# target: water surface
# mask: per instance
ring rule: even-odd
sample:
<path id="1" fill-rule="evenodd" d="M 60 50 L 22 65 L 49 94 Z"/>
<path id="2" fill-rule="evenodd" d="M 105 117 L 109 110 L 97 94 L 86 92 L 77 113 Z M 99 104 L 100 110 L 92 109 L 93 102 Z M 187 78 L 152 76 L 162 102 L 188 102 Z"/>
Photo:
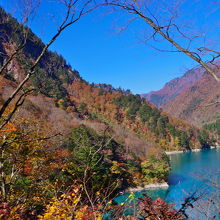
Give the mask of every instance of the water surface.
<path id="1" fill-rule="evenodd" d="M 168 179 L 169 189 L 161 189 L 135 192 L 136 197 L 140 197 L 143 193 L 147 193 L 154 198 L 160 197 L 164 199 L 168 202 L 174 203 L 176 208 L 179 209 L 184 202 L 187 197 L 194 195 L 195 197 L 199 197 L 199 200 L 193 204 L 193 209 L 188 209 L 187 213 L 190 219 L 212 219 L 215 215 L 215 219 L 219 219 L 220 214 L 220 148 L 210 149 L 204 150 L 197 152 L 191 152 L 181 153 L 169 155 L 171 163 L 171 171 Z M 125 201 L 129 194 L 124 194 L 124 195 L 117 197 L 116 201 L 120 203 Z"/>
<path id="2" fill-rule="evenodd" d="M 210 149 L 204 150 L 197 152 L 189 152 L 180 154 L 176 154 L 170 155 L 171 167 L 172 169 L 168 181 L 169 187 L 166 194 L 165 199 L 166 201 L 174 203 L 176 206 L 176 208 L 180 208 L 186 198 L 194 194 L 197 198 L 199 195 L 199 200 L 195 203 L 193 209 L 188 211 L 188 213 L 191 219 L 195 219 L 197 216 L 200 219 L 211 219 L 212 215 L 216 215 L 215 219 L 219 219 L 220 191 L 220 148 Z"/>

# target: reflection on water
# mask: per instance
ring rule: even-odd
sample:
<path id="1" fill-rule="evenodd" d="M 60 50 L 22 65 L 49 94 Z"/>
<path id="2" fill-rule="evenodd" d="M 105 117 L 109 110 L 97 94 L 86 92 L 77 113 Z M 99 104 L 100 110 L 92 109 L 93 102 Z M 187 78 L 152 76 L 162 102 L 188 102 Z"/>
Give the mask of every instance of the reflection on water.
<path id="1" fill-rule="evenodd" d="M 168 178 L 168 184 L 171 185 L 175 185 L 179 184 L 185 180 L 187 179 L 182 175 L 173 173 L 174 174 L 170 174 Z"/>

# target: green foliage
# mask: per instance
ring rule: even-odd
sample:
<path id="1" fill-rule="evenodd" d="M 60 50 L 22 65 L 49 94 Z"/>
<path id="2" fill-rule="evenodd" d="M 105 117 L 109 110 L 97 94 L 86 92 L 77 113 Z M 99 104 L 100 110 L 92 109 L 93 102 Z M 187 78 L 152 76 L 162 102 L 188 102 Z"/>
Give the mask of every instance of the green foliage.
<path id="1" fill-rule="evenodd" d="M 31 79 L 32 84 L 43 94 L 47 96 L 56 98 L 57 99 L 65 99 L 66 103 L 68 100 L 68 91 L 67 93 L 65 86 L 64 88 L 64 83 L 70 84 L 75 79 L 80 78 L 78 72 L 74 70 L 75 71 L 72 71 L 70 66 L 63 64 L 64 60 L 58 56 L 59 55 L 55 56 L 53 55 L 55 54 L 49 53 L 51 57 L 50 57 L 46 60 L 43 59 L 36 70 L 36 74 L 33 75 Z"/>
<path id="2" fill-rule="evenodd" d="M 210 141 L 209 136 L 205 130 L 201 130 L 203 131 L 200 131 L 198 135 L 198 139 L 203 149 L 204 148 L 209 148 L 210 146 Z"/>
<path id="3" fill-rule="evenodd" d="M 157 125 L 159 133 L 163 136 L 161 137 L 164 137 L 166 136 L 166 128 L 169 122 L 169 120 L 167 116 L 162 115 L 158 118 Z"/>
<path id="4" fill-rule="evenodd" d="M 83 173 L 85 169 L 89 167 L 92 171 L 95 170 L 100 169 L 100 165 L 104 166 L 101 153 L 100 152 L 100 151 L 97 152 L 98 149 L 102 147 L 101 145 L 100 147 L 101 141 L 101 140 L 97 134 L 93 129 L 88 128 L 84 125 L 80 125 L 79 127 L 73 129 L 71 136 L 66 143 L 66 145 L 71 152 L 73 153 L 72 160 L 75 165 L 74 167 L 75 171 L 76 172 L 81 176 L 83 176 Z M 100 160 L 100 163 L 97 162 Z"/>
<path id="5" fill-rule="evenodd" d="M 119 97 L 114 100 L 114 104 L 116 104 L 119 108 L 123 108 L 126 109 L 126 116 L 133 121 L 134 121 L 136 116 L 140 114 L 141 116 L 145 118 L 145 116 L 143 116 L 146 110 L 147 112 L 148 110 L 149 109 L 144 109 L 144 107 L 142 107 L 143 101 L 139 95 L 134 95 L 131 94 L 127 95 L 123 95 Z"/>
<path id="6" fill-rule="evenodd" d="M 85 103 L 81 103 L 79 107 L 79 111 L 84 113 L 87 112 L 87 105 Z"/>
<path id="7" fill-rule="evenodd" d="M 145 182 L 148 183 L 152 182 L 152 180 L 155 182 L 160 181 L 164 181 L 166 178 L 170 170 L 168 162 L 166 156 L 164 156 L 161 158 L 157 158 L 154 156 L 150 156 L 148 159 L 141 163 L 141 167 Z"/>
<path id="8" fill-rule="evenodd" d="M 141 172 L 140 162 L 141 164 L 141 162 L 139 158 L 135 155 L 134 156 L 135 159 L 129 159 L 125 162 L 127 162 L 128 169 L 132 171 L 133 172 Z"/>
<path id="9" fill-rule="evenodd" d="M 113 195 L 117 190 L 125 188 L 134 184 L 134 174 L 136 174 L 136 184 L 140 183 L 138 178 L 143 174 L 145 182 L 162 181 L 166 178 L 169 171 L 169 165 L 166 157 L 159 158 L 152 156 L 145 161 L 141 163 L 140 158 L 126 154 L 123 146 L 113 139 L 105 135 L 100 135 L 94 130 L 83 125 L 73 129 L 71 135 L 62 146 L 59 147 L 59 153 L 53 152 L 54 144 L 43 146 L 42 141 L 47 138 L 36 135 L 28 137 L 33 133 L 31 129 L 25 133 L 16 131 L 16 128 L 8 137 L 7 142 L 5 139 L 6 135 L 2 135 L 0 139 L 2 151 L 2 155 L 1 162 L 3 163 L 4 175 L 2 175 L 2 179 L 6 177 L 6 190 L 9 191 L 7 200 L 11 202 L 11 194 L 15 204 L 22 199 L 25 205 L 29 199 L 31 202 L 27 205 L 35 203 L 39 203 L 43 206 L 54 195 L 59 198 L 63 191 L 69 191 L 73 182 L 83 187 L 83 191 L 80 195 L 84 200 L 90 196 L 95 202 L 99 201 L 102 196 L 106 200 L 108 192 Z M 71 66 L 67 64 L 64 58 L 56 53 L 47 51 L 40 61 L 31 79 L 32 84 L 36 87 L 39 92 L 49 97 L 55 98 L 59 106 L 66 107 L 69 105 L 68 93 L 64 84 L 70 84 L 75 80 L 82 80 L 76 70 L 72 70 Z M 186 133 L 182 133 L 169 123 L 168 117 L 161 114 L 161 111 L 156 108 L 152 107 L 138 95 L 133 95 L 128 91 L 121 91 L 123 95 L 113 101 L 121 111 L 125 114 L 127 118 L 134 121 L 137 117 L 153 131 L 164 138 L 169 133 L 180 136 L 180 145 L 187 147 L 189 142 Z M 18 62 L 25 71 L 29 70 L 32 63 L 40 54 L 44 46 L 41 40 L 28 29 L 18 24 L 16 20 L 9 16 L 9 22 L 1 26 L 18 46 L 23 40 L 21 33 L 24 29 L 28 31 L 28 37 L 27 42 L 22 52 L 18 57 Z M 92 89 L 96 87 L 100 88 L 98 95 L 113 94 L 116 90 L 112 86 L 104 84 L 92 85 Z M 98 118 L 107 124 L 111 124 L 112 120 L 103 114 L 87 113 L 92 118 Z M 79 110 L 84 113 L 87 109 L 87 103 L 82 102 L 79 106 Z M 14 80 L 12 72 L 7 74 L 8 79 Z M 9 179 L 14 175 L 14 168 L 16 168 L 15 172 L 19 172 L 13 180 Z M 101 196 L 96 196 L 96 192 L 100 192 Z M 7 152 L 2 146 L 6 147 Z M 87 195 L 84 195 L 86 190 Z"/>
<path id="10" fill-rule="evenodd" d="M 172 124 L 168 123 L 167 126 L 167 128 L 171 135 L 174 137 L 178 136 L 178 133 L 176 129 Z"/>
<path id="11" fill-rule="evenodd" d="M 32 181 L 26 177 L 22 175 L 19 175 L 14 185 L 14 190 L 21 190 L 22 188 L 22 191 L 28 192 L 33 181 Z"/>
<path id="12" fill-rule="evenodd" d="M 146 124 L 147 128 L 152 132 L 156 134 L 159 138 L 163 138 L 166 139 L 170 137 L 168 136 L 178 137 L 179 141 L 179 146 L 180 146 L 185 149 L 190 149 L 190 138 L 194 135 L 193 131 L 189 136 L 184 130 L 177 129 L 174 125 L 170 123 L 168 116 L 161 114 L 162 110 L 158 110 L 157 108 L 153 107 L 146 103 L 147 102 L 139 97 L 141 96 L 135 95 L 130 94 L 128 95 L 123 95 L 115 99 L 114 102 L 118 107 L 126 111 L 126 115 L 130 120 L 134 121 L 136 117 L 139 117 L 142 123 Z"/>
<path id="13" fill-rule="evenodd" d="M 145 122 L 149 121 L 150 118 L 152 114 L 150 113 L 152 113 L 152 109 L 149 105 L 145 104 L 141 105 L 141 106 L 138 112 L 138 116 L 144 124 Z"/>
<path id="14" fill-rule="evenodd" d="M 178 136 L 179 136 L 179 145 L 185 149 L 189 150 L 190 149 L 190 145 L 189 138 L 186 132 L 183 131 L 182 130 Z"/>
<path id="15" fill-rule="evenodd" d="M 123 108 L 129 108 L 133 105 L 135 105 L 139 107 L 140 107 L 142 100 L 140 96 L 138 95 L 134 95 L 130 94 L 128 95 L 123 95 L 115 99 L 114 102 L 118 107 Z"/>
<path id="16" fill-rule="evenodd" d="M 139 105 L 136 103 L 132 103 L 129 107 L 127 113 L 126 112 L 127 117 L 131 119 L 132 120 L 134 120 L 136 115 L 136 113 L 139 109 Z"/>
<path id="17" fill-rule="evenodd" d="M 65 102 L 69 101 L 68 100 L 66 95 L 67 93 L 66 89 L 63 86 L 61 81 L 55 78 L 51 77 L 46 77 L 46 70 L 43 68 L 37 68 L 36 71 L 36 75 L 33 75 L 33 77 L 31 79 L 32 84 L 43 94 L 49 97 L 53 97 L 57 99 L 64 99 Z"/>
<path id="18" fill-rule="evenodd" d="M 123 91 L 119 89 L 114 88 L 112 85 L 108 84 L 97 84 L 91 83 L 91 87 L 94 88 L 99 88 L 99 95 L 103 95 L 108 93 L 112 93 L 116 91 L 126 92 L 127 91 Z"/>
<path id="19" fill-rule="evenodd" d="M 90 191 L 94 193 L 102 187 L 109 187 L 110 185 L 115 187 L 114 192 L 120 187 L 127 187 L 129 179 L 129 174 L 123 164 L 120 160 L 118 154 L 119 150 L 123 150 L 121 145 L 111 138 L 110 137 L 97 134 L 96 131 L 83 125 L 81 125 L 73 129 L 72 133 L 68 140 L 66 141 L 65 146 L 72 152 L 71 156 L 67 159 L 67 163 L 69 163 L 69 167 L 66 171 L 70 174 L 73 174 L 73 178 L 79 181 L 86 179 Z"/>
<path id="20" fill-rule="evenodd" d="M 209 124 L 204 125 L 204 127 L 202 127 L 206 130 L 213 131 L 218 135 L 220 135 L 220 119 L 216 120 L 216 122 Z"/>
<path id="21" fill-rule="evenodd" d="M 36 69 L 35 68 L 36 74 L 32 75 L 31 81 L 33 85 L 37 88 L 39 92 L 49 97 L 52 97 L 58 99 L 64 99 L 67 104 L 68 101 L 68 94 L 63 84 L 71 84 L 75 80 L 82 80 L 77 70 L 72 70 L 71 66 L 67 64 L 64 58 L 60 55 L 55 52 L 46 51 L 44 55 L 41 59 Z M 17 57 L 17 59 L 20 64 L 25 71 L 29 71 L 32 64 L 34 59 L 35 61 L 41 53 L 45 45 L 43 43 L 29 28 L 25 27 L 10 15 L 5 12 L 1 7 L 0 12 L 1 29 L 5 36 L 3 37 L 5 41 L 10 42 L 10 41 L 14 42 L 17 46 L 21 44 L 25 41 L 24 35 L 22 33 L 27 32 L 27 38 L 25 44 L 23 48 Z M 12 76 L 8 74 L 7 77 L 13 80 Z M 0 41 L 0 49 L 4 49 L 3 48 Z M 0 50 L 3 52 L 5 50 Z"/>

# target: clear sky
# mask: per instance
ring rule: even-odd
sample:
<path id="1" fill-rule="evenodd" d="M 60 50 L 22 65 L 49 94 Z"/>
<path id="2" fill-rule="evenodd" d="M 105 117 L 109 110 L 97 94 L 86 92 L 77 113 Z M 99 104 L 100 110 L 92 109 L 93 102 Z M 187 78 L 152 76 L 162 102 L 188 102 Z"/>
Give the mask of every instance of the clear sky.
<path id="1" fill-rule="evenodd" d="M 107 14 L 102 10 L 97 10 L 81 19 L 71 27 L 64 31 L 50 49 L 57 52 L 62 55 L 73 68 L 79 71 L 82 77 L 89 82 L 111 84 L 115 87 L 120 87 L 124 89 L 129 89 L 134 93 L 145 93 L 154 90 L 158 90 L 167 82 L 175 77 L 179 77 L 188 69 L 197 64 L 185 56 L 178 53 L 167 53 L 156 51 L 149 46 L 141 43 L 143 33 L 141 33 L 142 24 L 137 22 L 132 25 L 125 31 L 121 33 L 117 33 L 117 24 L 120 24 L 118 14 Z M 46 43 L 50 38 L 54 32 L 56 27 L 50 16 L 48 16 L 49 13 L 54 14 L 58 13 L 61 8 L 52 6 L 50 2 L 43 0 L 38 12 L 31 26 L 32 30 Z M 11 3 L 16 0 L 0 0 L 1 6 L 11 12 L 13 7 Z M 198 11 L 198 16 L 202 16 L 202 12 L 204 12 L 204 6 L 210 1 L 206 0 L 199 0 L 197 6 L 200 11 Z M 207 17 L 201 17 L 196 22 L 200 27 L 204 26 L 205 22 L 211 23 L 212 19 L 207 20 Z M 166 48 L 167 43 L 163 42 L 158 45 Z M 215 11 L 212 13 L 219 18 L 219 14 Z M 191 7 L 192 5 L 186 6 Z"/>

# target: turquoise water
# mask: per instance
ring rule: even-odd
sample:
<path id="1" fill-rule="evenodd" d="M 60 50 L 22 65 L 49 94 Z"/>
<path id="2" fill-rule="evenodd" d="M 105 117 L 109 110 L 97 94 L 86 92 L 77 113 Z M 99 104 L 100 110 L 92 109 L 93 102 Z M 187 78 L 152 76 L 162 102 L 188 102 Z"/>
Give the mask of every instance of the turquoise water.
<path id="1" fill-rule="evenodd" d="M 170 155 L 171 167 L 172 169 L 168 179 L 169 187 L 166 194 L 165 201 L 171 202 L 175 204 L 177 209 L 180 207 L 186 197 L 195 193 L 195 195 L 200 197 L 198 201 L 194 203 L 194 208 L 188 211 L 189 217 L 194 220 L 197 216 L 200 219 L 212 219 L 212 216 L 216 215 L 216 219 L 219 219 L 220 203 L 220 148 L 214 149 L 209 149 L 198 152 L 186 152 L 188 153 Z"/>
<path id="2" fill-rule="evenodd" d="M 187 213 L 190 219 L 212 219 L 215 214 L 215 219 L 219 219 L 220 213 L 220 149 L 219 148 L 215 149 L 211 149 L 205 150 L 198 152 L 190 152 L 170 155 L 171 167 L 172 169 L 168 179 L 169 189 L 163 190 L 164 189 L 144 191 L 155 198 L 160 197 L 167 201 L 175 204 L 176 209 L 180 208 L 186 197 L 192 195 L 199 196 L 199 200 L 193 204 L 193 209 L 187 209 Z M 116 202 L 121 202 L 125 201 L 129 194 L 125 194 L 116 198 Z M 143 192 L 136 192 L 136 197 L 140 197 Z"/>

